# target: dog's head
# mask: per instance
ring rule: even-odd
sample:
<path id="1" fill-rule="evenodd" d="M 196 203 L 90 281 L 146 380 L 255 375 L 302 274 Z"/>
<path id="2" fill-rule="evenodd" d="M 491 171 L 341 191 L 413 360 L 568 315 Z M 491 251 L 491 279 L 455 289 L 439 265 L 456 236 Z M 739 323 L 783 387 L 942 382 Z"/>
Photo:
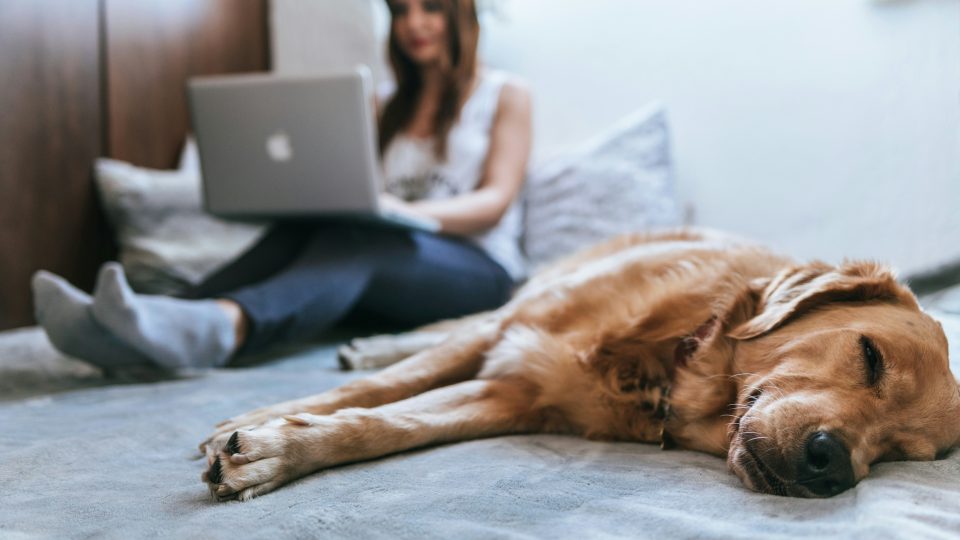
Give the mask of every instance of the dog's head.
<path id="1" fill-rule="evenodd" d="M 755 282 L 757 308 L 753 317 L 731 331 L 730 336 L 738 340 L 734 368 L 739 380 L 736 413 L 730 427 L 729 466 L 748 487 L 763 492 L 805 497 L 831 496 L 849 488 L 866 476 L 872 463 L 893 460 L 932 460 L 960 442 L 960 391 L 948 365 L 947 341 L 939 323 L 921 311 L 914 296 L 885 268 L 872 263 L 847 263 L 840 267 L 817 264 L 787 269 L 772 279 Z"/>

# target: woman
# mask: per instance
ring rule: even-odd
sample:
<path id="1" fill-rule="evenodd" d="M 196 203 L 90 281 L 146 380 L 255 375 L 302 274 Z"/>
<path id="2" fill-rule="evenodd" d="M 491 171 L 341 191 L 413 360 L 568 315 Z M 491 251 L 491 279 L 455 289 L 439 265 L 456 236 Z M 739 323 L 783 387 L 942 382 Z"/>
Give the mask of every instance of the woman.
<path id="1" fill-rule="evenodd" d="M 507 299 L 515 279 L 521 278 L 522 264 L 517 242 L 520 224 L 515 202 L 522 184 L 531 142 L 530 98 L 526 90 L 500 73 L 478 68 L 476 56 L 479 28 L 473 0 L 388 0 L 392 21 L 388 53 L 397 88 L 382 104 L 380 118 L 380 145 L 386 181 L 383 203 L 401 211 L 432 218 L 441 223 L 440 235 L 368 225 L 276 226 L 259 244 L 199 287 L 193 300 L 133 294 L 119 265 L 110 262 L 102 268 L 92 298 L 51 273 L 38 272 L 33 282 L 37 318 L 53 344 L 67 354 L 106 368 L 128 365 L 153 365 L 168 369 L 222 366 L 237 354 L 259 351 L 275 343 L 307 338 L 351 315 L 371 316 L 410 326 L 497 307 Z"/>

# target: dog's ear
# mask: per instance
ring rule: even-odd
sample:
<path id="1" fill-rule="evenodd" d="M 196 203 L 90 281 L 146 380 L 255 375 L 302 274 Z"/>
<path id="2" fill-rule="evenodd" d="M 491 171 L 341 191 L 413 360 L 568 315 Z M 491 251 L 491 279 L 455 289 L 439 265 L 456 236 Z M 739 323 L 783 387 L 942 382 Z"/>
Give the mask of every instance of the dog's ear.
<path id="1" fill-rule="evenodd" d="M 837 268 L 820 262 L 810 264 L 785 268 L 771 279 L 755 280 L 752 284 L 757 304 L 754 316 L 731 331 L 728 335 L 737 339 L 748 339 L 760 336 L 781 326 L 791 319 L 814 307 L 831 302 L 882 300 L 901 303 L 918 309 L 917 300 L 909 290 L 897 283 L 895 276 L 888 268 L 873 262 L 847 262 Z"/>

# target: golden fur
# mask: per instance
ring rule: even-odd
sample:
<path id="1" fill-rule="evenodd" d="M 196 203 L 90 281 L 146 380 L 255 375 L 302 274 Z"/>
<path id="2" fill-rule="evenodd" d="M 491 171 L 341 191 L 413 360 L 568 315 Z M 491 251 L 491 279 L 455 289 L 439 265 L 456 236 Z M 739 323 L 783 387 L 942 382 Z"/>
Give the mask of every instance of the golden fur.
<path id="1" fill-rule="evenodd" d="M 656 443 L 726 456 L 731 470 L 752 490 L 795 496 L 830 496 L 861 480 L 875 461 L 897 459 L 929 460 L 960 442 L 960 393 L 948 366 L 946 340 L 939 324 L 921 311 L 913 295 L 882 265 L 855 261 L 835 267 L 821 263 L 801 265 L 739 240 L 713 232 L 683 231 L 620 237 L 558 263 L 530 280 L 503 309 L 427 329 L 449 337 L 376 374 L 328 392 L 257 410 L 225 422 L 202 445 L 211 468 L 203 475 L 216 497 L 248 499 L 319 469 L 438 443 L 512 433 L 566 433 L 590 438 Z"/>

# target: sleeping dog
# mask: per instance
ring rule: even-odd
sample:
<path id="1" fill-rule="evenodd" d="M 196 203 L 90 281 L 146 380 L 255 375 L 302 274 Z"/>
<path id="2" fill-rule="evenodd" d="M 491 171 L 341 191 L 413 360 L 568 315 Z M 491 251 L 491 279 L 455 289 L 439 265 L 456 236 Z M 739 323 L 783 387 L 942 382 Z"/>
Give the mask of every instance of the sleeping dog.
<path id="1" fill-rule="evenodd" d="M 868 262 L 798 264 L 761 248 L 717 233 L 685 231 L 619 237 L 560 262 L 528 281 L 502 309 L 379 342 L 379 349 L 412 355 L 371 376 L 321 394 L 256 410 L 225 422 L 201 445 L 210 466 L 203 476 L 216 498 L 247 500 L 317 470 L 439 443 L 517 433 L 562 433 L 603 440 L 634 441 L 701 451 L 725 457 L 732 472 L 749 488 L 766 493 L 803 497 L 828 497 L 846 490 L 866 476 L 872 463 L 890 460 L 931 460 L 960 442 L 960 392 L 948 365 L 947 342 L 940 324 L 921 311 L 913 294 L 880 265 Z"/>

